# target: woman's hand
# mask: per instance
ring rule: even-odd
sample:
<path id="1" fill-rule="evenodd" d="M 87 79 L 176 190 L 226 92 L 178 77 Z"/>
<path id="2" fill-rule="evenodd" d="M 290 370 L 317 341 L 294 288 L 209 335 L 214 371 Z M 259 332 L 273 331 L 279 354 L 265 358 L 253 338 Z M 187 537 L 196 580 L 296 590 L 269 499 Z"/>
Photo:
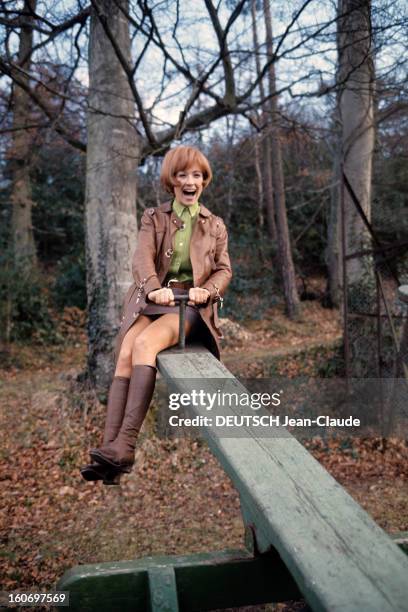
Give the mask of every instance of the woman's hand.
<path id="1" fill-rule="evenodd" d="M 210 292 L 206 289 L 205 289 L 197 287 L 193 288 L 189 288 L 189 300 L 188 304 L 193 304 L 197 305 L 206 303 L 207 302 L 210 295 Z"/>
<path id="2" fill-rule="evenodd" d="M 173 291 L 169 288 L 163 288 L 157 290 L 151 291 L 147 296 L 149 300 L 159 305 L 167 305 L 174 306 L 175 304 Z"/>

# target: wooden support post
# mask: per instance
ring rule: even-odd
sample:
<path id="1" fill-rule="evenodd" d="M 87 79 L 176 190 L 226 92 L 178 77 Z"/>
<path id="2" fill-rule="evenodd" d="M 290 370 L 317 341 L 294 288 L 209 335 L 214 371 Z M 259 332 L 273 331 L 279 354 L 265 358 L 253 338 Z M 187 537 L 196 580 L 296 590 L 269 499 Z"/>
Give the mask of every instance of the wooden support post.
<path id="1" fill-rule="evenodd" d="M 179 610 L 177 591 L 177 587 L 174 568 L 172 565 L 167 564 L 150 568 L 148 571 L 149 579 L 149 586 L 151 606 L 151 612 L 178 612 Z"/>

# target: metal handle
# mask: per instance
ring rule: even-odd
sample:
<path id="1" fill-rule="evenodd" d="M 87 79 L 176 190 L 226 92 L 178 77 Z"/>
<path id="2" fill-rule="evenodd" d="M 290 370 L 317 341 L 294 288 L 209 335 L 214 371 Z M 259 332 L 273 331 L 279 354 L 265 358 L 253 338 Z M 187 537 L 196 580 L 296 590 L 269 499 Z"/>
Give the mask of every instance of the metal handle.
<path id="1" fill-rule="evenodd" d="M 185 318 L 186 304 L 189 300 L 189 296 L 187 292 L 187 294 L 181 294 L 174 296 L 174 300 L 176 304 L 179 303 L 179 339 L 178 346 L 181 350 L 185 348 Z"/>

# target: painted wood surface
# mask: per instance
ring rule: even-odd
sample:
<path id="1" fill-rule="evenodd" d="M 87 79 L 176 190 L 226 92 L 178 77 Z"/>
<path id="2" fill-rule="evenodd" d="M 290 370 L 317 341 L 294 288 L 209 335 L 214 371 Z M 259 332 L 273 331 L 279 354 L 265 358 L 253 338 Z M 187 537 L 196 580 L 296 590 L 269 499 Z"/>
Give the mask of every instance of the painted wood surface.
<path id="1" fill-rule="evenodd" d="M 408 559 L 392 540 L 305 449 L 291 434 L 281 432 L 260 439 L 253 428 L 247 427 L 241 438 L 221 437 L 215 427 L 205 427 L 203 431 L 211 449 L 240 493 L 245 523 L 252 526 L 260 553 L 272 548 L 277 550 L 313 610 L 360 612 L 366 610 L 382 612 L 408 610 Z M 158 355 L 158 370 L 175 391 L 188 393 L 200 378 L 204 390 L 213 392 L 217 391 L 217 380 L 233 378 L 232 374 L 206 350 L 190 348 L 185 351 L 171 349 Z M 237 390 L 246 391 L 239 381 L 231 381 Z M 191 406 L 191 414 L 199 413 Z M 231 415 L 236 409 L 230 408 Z"/>

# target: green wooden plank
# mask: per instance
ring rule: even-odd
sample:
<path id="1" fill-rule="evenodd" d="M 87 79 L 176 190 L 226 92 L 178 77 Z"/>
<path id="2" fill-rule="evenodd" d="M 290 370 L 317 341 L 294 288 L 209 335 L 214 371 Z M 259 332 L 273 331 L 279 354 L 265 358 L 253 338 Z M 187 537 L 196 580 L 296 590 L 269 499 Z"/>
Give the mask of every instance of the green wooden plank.
<path id="1" fill-rule="evenodd" d="M 391 534 L 390 536 L 391 538 L 407 556 L 408 554 L 408 532 L 399 532 L 401 533 Z"/>
<path id="2" fill-rule="evenodd" d="M 195 612 L 221 608 L 300 599 L 301 595 L 293 579 L 285 566 L 276 554 L 269 553 L 254 558 L 246 549 L 173 556 L 162 556 L 146 557 L 139 560 L 78 566 L 67 571 L 57 584 L 57 590 L 66 590 L 70 592 L 70 611 L 75 612 L 108 612 L 125 611 L 150 612 L 152 605 L 151 591 L 155 592 L 158 581 L 156 570 L 163 575 L 163 568 L 167 568 L 171 571 L 170 582 L 171 589 L 162 600 L 165 604 L 174 600 L 174 585 L 177 584 L 177 597 L 180 609 Z"/>
<path id="3" fill-rule="evenodd" d="M 246 438 L 221 438 L 215 427 L 206 427 L 204 432 L 210 446 L 240 493 L 246 523 L 253 526 L 260 551 L 266 551 L 273 547 L 277 550 L 313 610 L 360 612 L 364 610 L 383 612 L 407 610 L 408 592 L 408 561 L 403 553 L 369 516 L 304 448 L 290 433 L 272 438 L 259 438 L 253 429 L 246 427 Z M 232 377 L 231 373 L 209 353 L 172 349 L 158 355 L 158 366 L 163 377 L 179 392 L 191 392 L 197 380 L 202 379 L 203 388 L 213 392 L 217 391 L 216 379 Z M 246 389 L 236 380 L 235 387 L 244 393 Z M 201 414 L 200 410 L 190 407 L 192 414 Z M 232 407 L 229 414 L 235 415 Z"/>
<path id="4" fill-rule="evenodd" d="M 215 558 L 213 563 L 206 564 L 199 567 L 193 564 L 176 569 L 180 609 L 190 612 L 202 612 L 209 610 L 247 606 L 281 602 L 292 600 L 299 600 L 302 596 L 293 579 L 277 553 L 274 551 L 254 558 L 231 558 L 229 563 L 218 563 Z"/>
<path id="5" fill-rule="evenodd" d="M 67 571 L 57 583 L 57 590 L 70 591 L 70 612 L 110 612 L 118 610 L 122 612 L 148 611 L 150 607 L 147 570 L 130 562 L 116 562 L 77 566 Z"/>
<path id="6" fill-rule="evenodd" d="M 179 612 L 176 580 L 174 568 L 172 565 L 166 564 L 158 565 L 148 570 L 150 599 L 151 612 Z"/>

